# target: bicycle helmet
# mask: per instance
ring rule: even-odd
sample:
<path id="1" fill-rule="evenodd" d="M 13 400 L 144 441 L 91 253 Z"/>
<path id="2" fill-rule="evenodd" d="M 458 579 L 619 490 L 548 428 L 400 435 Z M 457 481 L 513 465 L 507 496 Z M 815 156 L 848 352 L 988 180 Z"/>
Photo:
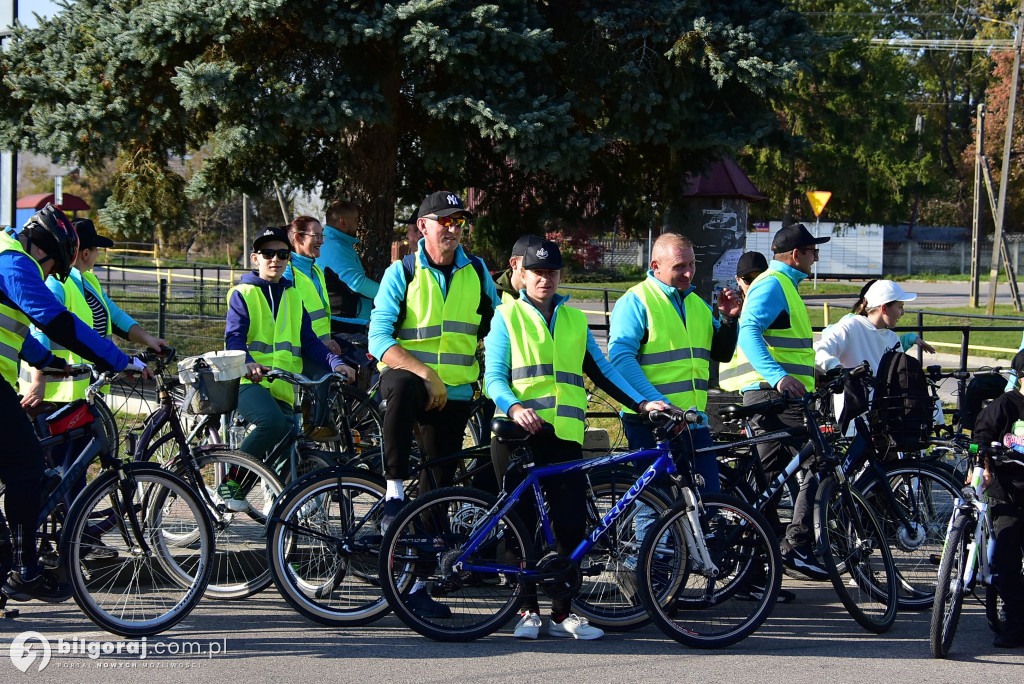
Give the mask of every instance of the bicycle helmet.
<path id="1" fill-rule="evenodd" d="M 45 207 L 33 214 L 25 224 L 23 229 L 31 242 L 48 255 L 41 263 L 51 258 L 55 264 L 52 274 L 62 282 L 66 280 L 77 255 L 79 244 L 77 233 L 72 223 L 65 214 L 50 202 Z"/>

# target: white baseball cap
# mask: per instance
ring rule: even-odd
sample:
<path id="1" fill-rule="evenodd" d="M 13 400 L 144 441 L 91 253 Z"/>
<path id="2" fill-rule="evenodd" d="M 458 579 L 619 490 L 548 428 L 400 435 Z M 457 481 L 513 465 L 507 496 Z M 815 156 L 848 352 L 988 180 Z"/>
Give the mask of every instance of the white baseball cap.
<path id="1" fill-rule="evenodd" d="M 896 283 L 890 280 L 878 280 L 870 287 L 865 295 L 866 304 L 868 309 L 875 308 L 894 301 L 900 301 L 905 302 L 915 300 L 918 294 L 912 294 L 905 291 Z"/>

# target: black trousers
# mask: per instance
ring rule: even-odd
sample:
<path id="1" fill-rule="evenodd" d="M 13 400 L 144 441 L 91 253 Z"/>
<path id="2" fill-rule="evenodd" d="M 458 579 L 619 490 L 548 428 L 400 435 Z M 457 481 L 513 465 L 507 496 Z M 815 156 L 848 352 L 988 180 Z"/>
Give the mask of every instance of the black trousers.
<path id="1" fill-rule="evenodd" d="M 35 571 L 38 566 L 37 549 L 37 526 L 42 498 L 42 478 L 44 470 L 44 455 L 30 421 L 19 401 L 18 395 L 8 382 L 0 379 L 0 432 L 4 437 L 7 446 L 0 450 L 0 480 L 5 486 L 5 511 L 13 543 L 13 561 L 15 566 Z M 0 528 L 0 538 L 5 537 L 5 532 Z"/>
<path id="2" fill-rule="evenodd" d="M 559 555 L 568 556 L 582 541 L 586 532 L 586 478 L 582 472 L 564 474 L 541 481 L 556 542 L 556 550 Z M 528 443 L 536 465 L 544 465 L 583 459 L 581 444 L 559 439 L 553 435 L 542 434 L 531 437 Z M 518 469 L 511 474 L 505 476 L 514 450 L 494 440 L 491 445 L 492 462 L 499 484 L 504 480 L 506 490 L 511 491 L 525 479 L 525 473 Z M 533 533 L 537 530 L 538 520 L 534 497 L 529 492 L 520 499 L 515 511 L 524 523 L 527 531 Z M 538 602 L 535 585 L 527 584 L 524 593 L 524 610 L 539 612 Z M 552 599 L 552 614 L 558 617 L 566 615 L 571 611 L 571 599 Z"/>
<path id="3" fill-rule="evenodd" d="M 411 372 L 398 369 L 389 369 L 382 374 L 380 384 L 381 397 L 386 402 L 383 420 L 384 471 L 386 479 L 406 479 L 409 474 L 409 459 L 412 446 L 414 427 L 419 426 L 420 445 L 427 460 L 438 459 L 462 450 L 466 423 L 470 415 L 471 402 L 449 400 L 443 409 L 426 411 L 427 393 L 423 380 Z M 453 461 L 431 469 L 431 474 L 438 487 L 450 485 L 458 464 Z M 421 472 L 419 495 L 431 489 L 430 477 Z"/>
<path id="4" fill-rule="evenodd" d="M 793 519 L 786 529 L 785 538 L 792 546 L 813 545 L 813 509 L 818 481 L 808 468 L 802 472 L 803 479 L 794 504 Z M 758 456 L 769 478 L 774 479 L 807 441 L 806 436 L 782 440 L 775 440 L 757 445 Z M 791 406 L 784 413 L 757 417 L 754 423 L 756 435 L 764 433 L 804 425 L 804 415 L 799 407 Z M 743 406 L 781 398 L 781 394 L 773 389 L 763 390 L 750 390 L 743 392 Z M 768 519 L 776 528 L 780 527 L 777 510 L 765 511 Z"/>
<path id="5" fill-rule="evenodd" d="M 995 544 L 993 563 L 994 582 L 1006 606 L 1007 630 L 1019 634 L 1024 633 L 1024 582 L 1022 582 L 1022 557 L 1024 546 L 1024 509 L 1007 502 L 993 501 L 992 513 Z"/>

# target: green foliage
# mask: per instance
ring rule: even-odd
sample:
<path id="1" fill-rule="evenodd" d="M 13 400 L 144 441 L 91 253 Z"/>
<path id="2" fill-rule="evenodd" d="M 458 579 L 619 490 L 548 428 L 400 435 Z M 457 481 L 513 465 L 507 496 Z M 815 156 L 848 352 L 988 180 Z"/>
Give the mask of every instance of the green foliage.
<path id="1" fill-rule="evenodd" d="M 498 3 L 420 0 L 394 2 L 295 0 L 81 0 L 32 30 L 17 29 L 10 50 L 0 58 L 0 145 L 35 150 L 85 163 L 116 157 L 122 159 L 104 219 L 121 234 L 141 235 L 148 230 L 176 231 L 187 225 L 179 188 L 169 177 L 165 156 L 203 150 L 205 162 L 184 188 L 190 198 L 222 199 L 243 192 L 260 197 L 272 184 L 305 189 L 322 186 L 326 198 L 347 197 L 362 205 L 362 245 L 369 273 L 383 269 L 397 205 L 416 204 L 430 190 L 476 188 L 477 208 L 491 217 L 492 244 L 555 220 L 604 229 L 621 216 L 628 231 L 646 230 L 654 207 L 673 202 L 687 172 L 704 169 L 712 160 L 763 140 L 778 127 L 770 107 L 816 45 L 802 18 L 779 0 L 725 0 L 710 4 L 679 0 L 646 0 L 634 2 L 509 0 Z"/>

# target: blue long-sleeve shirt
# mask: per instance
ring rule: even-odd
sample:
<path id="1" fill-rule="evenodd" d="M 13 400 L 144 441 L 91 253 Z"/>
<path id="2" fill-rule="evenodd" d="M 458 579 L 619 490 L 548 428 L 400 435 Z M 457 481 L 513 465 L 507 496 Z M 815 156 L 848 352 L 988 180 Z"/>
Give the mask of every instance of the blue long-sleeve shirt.
<path id="1" fill-rule="evenodd" d="M 248 349 L 248 333 L 251 319 L 244 299 L 239 292 L 233 291 L 229 300 L 225 329 L 225 349 L 246 351 L 246 363 L 254 363 Z M 331 353 L 313 331 L 308 313 L 303 307 L 300 334 L 301 353 L 304 358 L 332 369 L 344 362 L 341 358 Z M 276 311 L 285 290 L 294 286 L 292 281 L 283 277 L 276 283 L 261 278 L 254 272 L 243 274 L 239 283 L 258 286 L 269 303 L 272 311 Z"/>
<path id="2" fill-rule="evenodd" d="M 395 327 L 402 303 L 405 299 L 408 285 L 402 261 L 395 261 L 385 272 L 380 283 L 380 288 L 374 301 L 370 321 L 368 336 L 368 351 L 375 359 L 382 359 L 387 350 L 398 343 L 395 337 Z M 447 297 L 449 284 L 443 273 L 429 265 L 425 251 L 425 241 L 421 238 L 416 255 L 420 266 L 426 269 L 439 285 L 443 296 Z M 470 383 L 457 386 L 446 386 L 449 399 L 466 401 L 471 400 L 474 392 Z M 500 305 L 500 299 L 492 279 L 486 276 L 487 271 L 485 266 L 483 283 L 484 294 L 490 298 L 493 307 Z M 452 275 L 461 268 L 474 268 L 460 245 L 456 250 Z"/>
<path id="3" fill-rule="evenodd" d="M 615 304 L 610 317 L 609 340 L 609 358 L 611 363 L 630 385 L 651 399 L 666 401 L 668 400 L 652 385 L 644 373 L 638 361 L 639 349 L 647 331 L 647 310 L 640 298 L 633 292 L 627 292 Z M 648 279 L 660 287 L 672 303 L 684 325 L 686 323 L 684 299 L 691 296 L 698 297 L 693 286 L 681 293 L 675 288 L 664 284 L 654 276 L 653 271 L 648 271 Z M 720 329 L 721 322 L 713 318 L 713 325 L 716 332 Z M 701 300 L 711 310 L 710 305 Z"/>
<path id="4" fill-rule="evenodd" d="M 500 310 L 496 310 L 492 319 L 490 331 L 485 339 L 485 362 L 484 383 L 487 396 L 493 400 L 498 408 L 507 414 L 512 406 L 521 402 L 515 395 L 511 386 L 511 344 L 507 323 L 503 318 Z M 621 402 L 626 397 L 632 400 L 631 409 L 636 410 L 638 404 L 647 399 L 655 400 L 654 394 L 641 393 L 622 377 L 605 357 L 588 328 L 587 335 L 586 354 L 595 363 L 598 371 L 610 382 L 606 383 L 618 388 L 626 396 L 614 397 Z M 555 294 L 554 311 L 548 327 L 553 337 L 559 310 L 569 297 Z M 522 290 L 520 294 L 520 300 L 532 306 Z M 592 380 L 600 380 L 589 373 Z M 588 364 L 584 363 L 585 371 Z"/>
<path id="5" fill-rule="evenodd" d="M 363 324 L 369 319 L 374 300 L 379 290 L 379 284 L 367 276 L 355 248 L 359 241 L 356 237 L 347 235 L 338 229 L 324 225 L 324 242 L 321 247 L 321 254 L 315 263 L 323 270 L 331 269 L 343 283 L 360 296 L 358 308 L 355 320 Z M 353 321 L 353 319 L 339 319 L 345 321 Z"/>
<path id="6" fill-rule="evenodd" d="M 98 291 L 85 279 L 77 268 L 72 268 L 69 277 L 83 294 L 87 291 L 103 302 L 109 316 L 113 332 L 128 340 L 128 332 L 132 326 L 137 325 L 137 321 L 114 303 L 103 290 Z M 63 284 L 51 275 L 44 283 L 61 305 L 66 306 L 65 295 Z M 38 328 L 33 326 L 32 334 L 45 348 L 50 349 L 51 347 L 49 338 Z"/>
<path id="7" fill-rule="evenodd" d="M 789 314 L 787 300 L 781 284 L 773 277 L 764 277 L 755 283 L 748 291 L 741 315 L 739 326 L 739 346 L 755 370 L 773 387 L 788 374 L 770 354 L 764 339 L 764 331 L 783 313 Z M 808 276 L 797 269 L 773 259 L 769 265 L 769 270 L 774 270 L 789 278 L 796 288 Z M 742 389 L 756 389 L 757 384 Z"/>
<path id="8" fill-rule="evenodd" d="M 122 370 L 130 363 L 129 358 L 114 345 L 100 336 L 82 321 L 68 312 L 66 308 L 58 301 L 40 278 L 38 268 L 32 257 L 13 251 L 0 252 L 0 292 L 8 304 L 22 311 L 36 327 L 47 332 L 66 348 L 96 363 L 99 370 Z M 47 348 L 30 335 L 25 338 L 20 354 L 21 358 L 33 365 L 42 367 L 51 362 L 52 356 Z M 67 318 L 61 321 L 60 314 L 67 314 Z"/>

